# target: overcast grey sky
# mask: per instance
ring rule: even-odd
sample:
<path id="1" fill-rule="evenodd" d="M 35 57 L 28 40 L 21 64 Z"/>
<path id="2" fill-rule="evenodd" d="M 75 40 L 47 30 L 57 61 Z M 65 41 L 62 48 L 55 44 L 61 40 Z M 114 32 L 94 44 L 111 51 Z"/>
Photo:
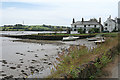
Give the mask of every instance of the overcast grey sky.
<path id="1" fill-rule="evenodd" d="M 70 26 L 71 23 L 73 18 L 75 18 L 76 21 L 81 20 L 82 17 L 86 19 L 84 20 L 89 20 L 91 18 L 96 18 L 98 19 L 100 16 L 104 22 L 111 14 L 112 18 L 118 17 L 118 1 L 120 0 L 2 0 L 0 4 L 1 8 L 0 10 L 0 14 L 2 18 L 0 25 L 11 24 L 22 23 L 24 21 L 25 24 L 30 25 L 40 25 L 44 24 L 51 25 L 57 25 Z"/>

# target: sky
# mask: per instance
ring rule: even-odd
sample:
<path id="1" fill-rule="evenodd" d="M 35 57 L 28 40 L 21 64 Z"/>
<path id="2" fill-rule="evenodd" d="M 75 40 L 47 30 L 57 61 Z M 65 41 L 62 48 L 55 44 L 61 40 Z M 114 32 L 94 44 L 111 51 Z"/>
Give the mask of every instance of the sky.
<path id="1" fill-rule="evenodd" d="M 24 20 L 24 24 L 27 25 L 43 25 L 41 24 L 52 25 L 68 26 L 70 27 L 71 22 L 72 24 L 72 19 L 75 18 L 75 21 L 79 21 L 83 19 L 81 18 L 84 18 L 84 20 L 88 20 L 91 18 L 95 18 L 99 19 L 100 16 L 102 18 L 102 22 L 104 22 L 111 14 L 112 18 L 118 17 L 118 4 L 119 0 L 1 0 L 0 3 L 0 25 L 12 25 L 20 23 L 21 24 L 22 24 Z"/>
<path id="2" fill-rule="evenodd" d="M 119 0 L 118 7 L 118 18 L 120 18 L 120 2 Z"/>

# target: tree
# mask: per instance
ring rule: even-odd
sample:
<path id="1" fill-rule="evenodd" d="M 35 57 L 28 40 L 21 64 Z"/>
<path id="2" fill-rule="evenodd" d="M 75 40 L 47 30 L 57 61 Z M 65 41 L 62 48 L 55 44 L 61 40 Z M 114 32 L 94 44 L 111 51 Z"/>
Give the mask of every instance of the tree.
<path id="1" fill-rule="evenodd" d="M 82 34 L 83 33 L 84 33 L 83 29 L 78 29 L 78 33 Z"/>
<path id="2" fill-rule="evenodd" d="M 89 33 L 99 33 L 100 32 L 99 28 L 91 28 L 89 31 Z"/>
<path id="3" fill-rule="evenodd" d="M 62 28 L 58 28 L 58 30 L 60 33 L 64 30 Z"/>
<path id="4" fill-rule="evenodd" d="M 67 30 L 67 34 L 70 34 L 71 32 L 71 28 L 67 28 L 66 32 Z"/>
<path id="5" fill-rule="evenodd" d="M 58 29 L 56 28 L 54 28 L 55 36 L 58 31 Z"/>

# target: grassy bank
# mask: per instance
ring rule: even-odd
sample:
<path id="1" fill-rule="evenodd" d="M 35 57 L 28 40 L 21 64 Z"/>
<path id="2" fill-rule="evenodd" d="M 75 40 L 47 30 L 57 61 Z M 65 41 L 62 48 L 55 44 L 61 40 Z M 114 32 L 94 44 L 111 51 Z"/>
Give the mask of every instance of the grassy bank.
<path id="1" fill-rule="evenodd" d="M 81 34 L 73 34 L 61 33 L 43 33 L 33 34 L 31 35 L 42 36 L 89 36 L 102 35 L 106 37 L 115 37 L 119 34 L 115 32 L 111 33 L 93 33 Z"/>
<path id="2" fill-rule="evenodd" d="M 29 39 L 42 40 L 61 40 L 64 38 L 62 37 L 73 36 L 77 36 L 81 39 L 86 38 L 93 37 L 96 35 L 94 34 L 58 34 L 60 33 L 56 34 L 44 33 L 46 34 L 39 34 L 25 35 L 3 35 L 1 36 L 9 37 L 18 38 L 25 39 Z"/>
<path id="3" fill-rule="evenodd" d="M 72 46 L 68 49 L 67 50 L 63 50 L 63 52 L 57 56 L 59 56 L 59 57 L 55 59 L 57 59 L 59 63 L 55 63 L 54 67 L 56 68 L 54 69 L 52 69 L 52 74 L 49 76 L 47 77 L 52 78 L 65 78 L 63 77 L 72 78 L 89 78 L 91 79 L 96 77 L 100 72 L 103 67 L 106 66 L 107 63 L 111 62 L 114 56 L 114 55 L 118 54 L 118 49 L 117 51 L 118 45 L 118 39 L 117 34 L 112 34 L 111 33 L 109 34 L 104 34 L 105 36 L 108 35 L 107 36 L 106 40 L 104 44 L 99 44 L 96 48 L 90 49 L 89 50 L 86 46 L 82 45 L 84 46 Z M 115 36 L 113 37 L 112 35 L 113 35 Z"/>

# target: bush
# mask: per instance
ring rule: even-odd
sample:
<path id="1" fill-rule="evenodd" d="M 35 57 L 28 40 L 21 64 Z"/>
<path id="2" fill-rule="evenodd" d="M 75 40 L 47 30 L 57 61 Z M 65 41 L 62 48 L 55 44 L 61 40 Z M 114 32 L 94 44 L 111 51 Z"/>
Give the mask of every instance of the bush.
<path id="1" fill-rule="evenodd" d="M 89 33 L 99 33 L 100 32 L 99 28 L 91 28 L 89 31 Z"/>
<path id="2" fill-rule="evenodd" d="M 84 33 L 83 29 L 78 29 L 78 33 L 83 34 Z"/>

